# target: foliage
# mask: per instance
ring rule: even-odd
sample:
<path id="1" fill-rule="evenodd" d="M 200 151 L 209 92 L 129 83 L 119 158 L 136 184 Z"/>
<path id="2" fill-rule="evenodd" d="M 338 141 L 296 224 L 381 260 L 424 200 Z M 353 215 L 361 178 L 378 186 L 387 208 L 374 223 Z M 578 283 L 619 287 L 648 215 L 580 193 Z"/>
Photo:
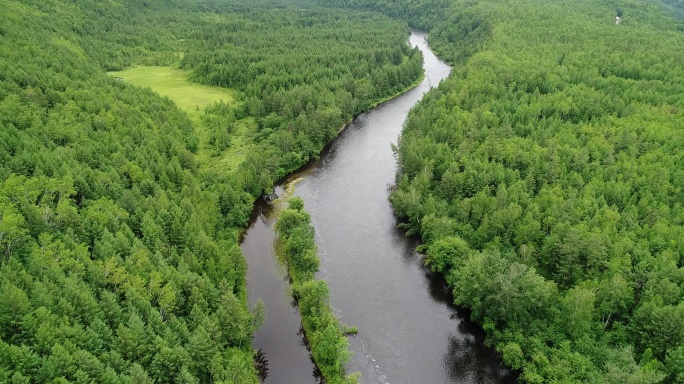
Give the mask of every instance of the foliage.
<path id="1" fill-rule="evenodd" d="M 327 283 L 323 280 L 318 280 L 314 278 L 319 266 L 319 261 L 314 240 L 314 230 L 310 223 L 310 215 L 304 210 L 303 201 L 299 196 L 288 199 L 288 208 L 281 212 L 275 227 L 279 237 L 279 246 L 287 261 L 289 274 L 302 319 L 302 324 L 310 346 L 312 355 L 327 382 L 349 384 L 358 382 L 356 375 L 345 375 L 344 365 L 348 361 L 350 354 L 347 348 L 348 344 L 344 328 L 337 319 L 329 303 L 329 291 Z"/>
<path id="2" fill-rule="evenodd" d="M 454 3 L 450 0 L 425 0 L 421 1 L 403 0 L 384 1 L 382 0 L 327 0 L 323 1 L 319 0 L 318 2 L 330 6 L 334 6 L 343 8 L 362 9 L 370 11 L 383 13 L 393 18 L 405 20 L 413 27 L 423 30 L 428 30 L 434 28 L 435 24 L 442 20 L 444 14 Z"/>
<path id="3" fill-rule="evenodd" d="M 681 382 L 681 346 L 684 341 L 684 275 L 682 165 L 684 90 L 684 38 L 680 22 L 667 15 L 660 6 L 646 2 L 579 1 L 565 4 L 542 0 L 454 1 L 452 9 L 433 25 L 430 41 L 442 56 L 457 64 L 450 78 L 433 91 L 411 112 L 399 144 L 400 171 L 390 200 L 410 234 L 421 234 L 428 267 L 446 273 L 457 303 L 469 307 L 509 366 L 521 370 L 523 382 Z M 615 25 L 616 9 L 622 10 L 622 23 Z"/>
<path id="4" fill-rule="evenodd" d="M 330 64 L 340 71 L 351 73 L 355 63 L 334 57 L 308 52 L 311 72 L 322 78 L 306 78 L 298 87 L 308 90 L 307 97 L 326 102 L 307 109 L 305 132 L 274 124 L 285 119 L 271 110 L 266 117 L 244 107 L 257 104 L 244 98 L 247 88 L 232 91 L 231 105 L 215 103 L 191 118 L 169 99 L 105 74 L 134 64 L 171 66 L 183 56 L 201 56 L 231 34 L 210 34 L 211 29 L 250 16 L 254 41 L 265 42 L 258 27 L 273 23 L 263 36 L 289 32 L 282 24 L 289 10 L 272 10 L 259 17 L 248 5 L 237 10 L 209 2 L 178 1 L 2 0 L 0 34 L 0 295 L 0 382 L 73 382 L 134 383 L 198 382 L 257 383 L 250 340 L 265 315 L 261 305 L 251 311 L 246 304 L 246 264 L 238 245 L 238 232 L 246 226 L 254 199 L 284 173 L 302 164 L 333 137 L 332 131 L 352 115 L 337 113 L 344 99 L 331 101 L 338 79 L 318 70 Z M 357 25 L 347 11 L 319 11 L 301 19 L 321 24 L 316 31 L 327 35 L 329 43 L 348 34 L 354 42 L 364 41 L 366 56 L 376 53 L 380 61 L 368 63 L 367 72 L 381 77 L 389 72 L 408 76 L 363 100 L 370 104 L 418 78 L 419 55 L 405 47 L 403 25 L 376 15 Z M 255 148 L 233 172 L 207 167 L 196 156 L 208 143 L 222 150 L 231 146 L 233 119 L 253 121 L 240 127 L 260 126 L 252 139 Z M 314 339 L 332 340 L 329 327 L 322 327 Z M 278 46 L 262 47 L 260 54 L 277 56 Z M 197 120 L 208 126 L 209 134 L 198 133 Z M 251 72 L 249 82 L 270 84 Z M 307 254 L 301 265 L 318 265 Z M 329 358 L 331 349 L 323 350 L 320 359 Z M 348 74 L 345 85 L 358 86 Z M 189 59 L 184 66 L 202 65 Z M 389 53 L 396 62 L 383 62 Z M 296 149 L 306 147 L 306 156 Z"/>
<path id="5" fill-rule="evenodd" d="M 219 193 L 202 187 L 192 153 L 196 141 L 191 122 L 171 103 L 144 89 L 128 87 L 108 76 L 84 56 L 64 50 L 64 41 L 55 38 L 49 27 L 52 16 L 29 6 L 11 2 L 2 7 L 2 18 L 13 23 L 0 35 L 2 78 L 0 82 L 0 158 L 0 242 L 3 248 L 0 264 L 0 290 L 4 296 L 0 308 L 0 381 L 58 382 L 154 382 L 230 380 L 233 375 L 255 382 L 250 343 L 255 320 L 245 304 L 245 263 L 237 246 L 235 232 L 224 224 L 217 202 Z"/>
<path id="6" fill-rule="evenodd" d="M 241 101 L 247 115 L 257 120 L 254 130 L 248 133 L 250 142 L 255 144 L 244 161 L 243 169 L 254 167 L 264 170 L 263 180 L 277 180 L 314 158 L 351 118 L 372 107 L 379 101 L 401 92 L 415 83 L 422 76 L 422 56 L 420 51 L 405 44 L 407 27 L 382 15 L 318 8 L 246 8 L 232 3 L 218 3 L 195 7 L 199 11 L 183 35 L 186 43 L 181 67 L 191 71 L 191 79 L 200 83 L 235 89 L 241 92 Z M 216 135 L 214 141 L 218 151 L 231 144 Z M 269 183 L 251 185 L 254 192 L 270 188 Z"/>

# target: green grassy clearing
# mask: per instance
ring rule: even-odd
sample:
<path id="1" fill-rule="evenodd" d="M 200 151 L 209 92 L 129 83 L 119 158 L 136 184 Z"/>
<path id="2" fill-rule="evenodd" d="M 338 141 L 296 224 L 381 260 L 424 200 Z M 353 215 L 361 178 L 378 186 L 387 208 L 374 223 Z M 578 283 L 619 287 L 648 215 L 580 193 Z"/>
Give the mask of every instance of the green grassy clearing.
<path id="1" fill-rule="evenodd" d="M 137 66 L 121 71 L 108 73 L 113 76 L 120 77 L 125 81 L 141 87 L 149 87 L 154 91 L 173 100 L 180 109 L 191 115 L 201 116 L 205 107 L 221 100 L 229 104 L 235 102 L 234 92 L 228 89 L 192 83 L 188 80 L 189 72 L 169 67 L 147 66 Z"/>
<path id="2" fill-rule="evenodd" d="M 212 149 L 203 145 L 196 157 L 202 166 L 213 171 L 226 171 L 233 172 L 243 162 L 246 156 L 253 147 L 249 136 L 250 132 L 255 132 L 256 123 L 252 117 L 248 117 L 244 119 L 236 121 L 234 135 L 231 136 L 231 145 L 218 156 L 211 156 Z"/>
<path id="3" fill-rule="evenodd" d="M 254 123 L 251 118 L 236 122 L 235 136 L 231 136 L 231 146 L 224 151 L 218 156 L 211 156 L 212 149 L 207 146 L 209 130 L 204 126 L 201 118 L 206 107 L 216 102 L 222 101 L 229 105 L 236 104 L 235 91 L 225 88 L 214 87 L 190 82 L 188 72 L 176 68 L 156 66 L 136 66 L 122 71 L 109 72 L 109 75 L 122 78 L 125 82 L 142 87 L 149 87 L 155 92 L 172 100 L 182 111 L 186 112 L 195 125 L 200 139 L 200 148 L 196 157 L 201 165 L 215 171 L 221 170 L 231 172 L 243 161 L 250 148 L 249 141 L 246 137 Z"/>

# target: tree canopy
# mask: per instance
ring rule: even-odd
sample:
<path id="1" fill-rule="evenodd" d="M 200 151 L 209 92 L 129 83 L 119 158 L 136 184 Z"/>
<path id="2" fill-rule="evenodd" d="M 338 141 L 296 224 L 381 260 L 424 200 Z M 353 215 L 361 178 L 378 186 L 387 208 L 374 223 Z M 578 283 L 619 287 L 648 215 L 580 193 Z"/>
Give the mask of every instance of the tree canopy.
<path id="1" fill-rule="evenodd" d="M 257 383 L 251 335 L 263 319 L 263 307 L 249 308 L 246 303 L 246 264 L 238 245 L 239 232 L 246 226 L 254 199 L 279 178 L 314 156 L 353 115 L 419 79 L 421 55 L 405 46 L 406 26 L 383 16 L 336 10 L 301 12 L 286 7 L 255 10 L 261 4 L 191 1 L 2 0 L 0 8 L 0 171 L 0 325 L 0 382 L 25 383 L 95 382 L 108 383 Z M 197 124 L 168 99 L 105 74 L 132 65 L 179 65 L 192 69 L 197 81 L 234 88 L 240 99 L 234 106 L 216 105 L 206 110 L 206 124 L 215 131 L 207 137 L 198 134 Z M 208 139 L 222 151 L 230 140 L 232 122 L 251 118 L 254 129 L 247 134 L 255 149 L 234 172 L 207 171 L 195 156 Z M 304 64 L 299 73 L 277 63 L 291 65 L 301 59 Z M 296 109 L 282 100 L 286 99 L 300 106 Z M 278 45 L 268 43 L 278 35 Z"/>
<path id="2" fill-rule="evenodd" d="M 681 353 L 684 342 L 684 251 L 683 168 L 684 84 L 684 35 L 681 24 L 656 4 L 646 2 L 578 1 L 565 4 L 544 0 L 498 1 L 454 1 L 450 11 L 431 25 L 430 43 L 455 66 L 450 78 L 433 91 L 410 113 L 398 150 L 400 169 L 391 202 L 410 234 L 421 234 L 428 267 L 446 274 L 457 304 L 471 308 L 472 318 L 480 323 L 508 365 L 521 371 L 524 382 L 683 382 Z M 622 9 L 622 23 L 615 24 L 616 8 Z"/>

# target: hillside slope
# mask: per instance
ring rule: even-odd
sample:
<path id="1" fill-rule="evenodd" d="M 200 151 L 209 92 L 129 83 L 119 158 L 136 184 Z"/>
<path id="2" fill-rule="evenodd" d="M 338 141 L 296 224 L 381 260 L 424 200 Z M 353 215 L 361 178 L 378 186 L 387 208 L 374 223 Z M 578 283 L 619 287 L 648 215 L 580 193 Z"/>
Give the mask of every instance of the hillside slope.
<path id="1" fill-rule="evenodd" d="M 453 1 L 447 8 L 437 8 L 441 18 L 404 15 L 430 21 L 430 42 L 440 55 L 456 65 L 451 77 L 412 111 L 399 145 L 400 170 L 391 202 L 411 234 L 421 234 L 428 267 L 446 274 L 458 305 L 467 306 L 509 366 L 522 372 L 521 380 L 534 383 L 565 382 L 619 383 L 684 382 L 684 226 L 683 194 L 684 60 L 684 25 L 658 4 L 642 1 L 579 1 L 564 3 L 542 0 Z M 357 1 L 337 3 L 382 10 L 403 2 Z M 429 9 L 438 2 L 428 0 L 411 3 L 415 9 Z"/>
<path id="2" fill-rule="evenodd" d="M 218 68 L 219 64 L 203 66 L 208 49 L 220 52 L 212 38 L 231 39 L 230 29 L 221 34 L 211 34 L 213 28 L 253 23 L 252 33 L 259 38 L 259 25 L 270 24 L 263 35 L 280 33 L 293 10 L 262 8 L 259 10 L 227 2 L 167 1 L 0 1 L 0 382 L 26 383 L 99 382 L 99 383 L 196 383 L 196 382 L 257 383 L 257 372 L 253 364 L 252 334 L 263 319 L 264 307 L 246 308 L 246 264 L 238 246 L 238 232 L 246 225 L 253 201 L 277 179 L 316 155 L 343 123 L 361 110 L 420 78 L 420 56 L 403 44 L 407 31 L 402 24 L 377 15 L 364 15 L 364 22 L 347 11 L 314 11 L 298 15 L 300 22 L 318 24 L 314 33 L 301 44 L 328 43 L 330 50 L 317 56 L 309 51 L 310 61 L 302 70 L 317 74 L 296 84 L 307 102 L 297 116 L 273 109 L 274 103 L 260 107 L 262 95 L 231 84 L 238 101 L 231 105 L 211 105 L 203 114 L 203 123 L 213 130 L 214 143 L 203 142 L 196 122 L 171 102 L 147 89 L 137 88 L 105 73 L 133 65 L 177 66 L 184 56 L 188 70 L 217 71 L 220 76 L 242 75 L 243 68 L 259 67 L 259 61 L 286 56 L 278 47 L 262 46 L 261 56 L 239 68 Z M 244 139 L 256 148 L 237 168 L 228 172 L 196 160 L 202 146 L 216 145 L 217 136 L 228 146 L 234 121 L 247 119 Z M 369 60 L 356 79 L 350 75 L 356 63 L 341 61 L 339 36 L 352 34 L 351 43 L 365 42 L 364 59 Z M 382 91 L 355 94 L 355 90 L 373 87 L 376 78 L 387 85 Z M 258 79 L 264 90 L 288 89 L 271 79 Z M 330 95 L 347 93 L 348 111 Z M 331 62 L 344 74 L 321 72 Z"/>

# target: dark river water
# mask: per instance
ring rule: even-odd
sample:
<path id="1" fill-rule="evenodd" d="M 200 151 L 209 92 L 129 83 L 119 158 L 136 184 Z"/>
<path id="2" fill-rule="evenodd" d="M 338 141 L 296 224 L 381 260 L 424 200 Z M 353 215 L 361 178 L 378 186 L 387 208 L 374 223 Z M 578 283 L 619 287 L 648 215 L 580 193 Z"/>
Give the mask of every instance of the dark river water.
<path id="1" fill-rule="evenodd" d="M 362 383 L 515 383 L 515 377 L 504 367 L 494 351 L 484 346 L 482 331 L 467 319 L 467 315 L 451 304 L 452 298 L 441 277 L 430 273 L 422 264 L 422 257 L 415 252 L 416 240 L 408 238 L 399 230 L 388 199 L 389 187 L 394 183 L 396 160 L 391 150 L 391 143 L 396 143 L 409 109 L 432 87 L 449 75 L 450 67 L 437 59 L 426 44 L 425 34 L 413 32 L 409 43 L 422 49 L 425 59 L 425 79 L 418 87 L 360 116 L 325 150 L 320 159 L 293 175 L 290 180 L 301 177 L 295 188 L 295 194 L 302 197 L 316 231 L 321 267 L 318 277 L 327 280 L 331 293 L 331 304 L 343 323 L 358 327 L 358 335 L 349 338 L 352 355 L 347 371 L 362 373 Z M 255 337 L 253 347 L 263 350 L 269 370 L 265 383 L 316 383 L 315 368 L 311 361 L 300 331 L 301 318 L 293 306 L 284 269 L 278 265 L 273 254 L 273 219 L 266 213 L 268 204 L 259 204 L 253 225 L 247 231 L 242 247 L 249 264 L 248 290 L 251 303 L 260 298 L 266 303 L 267 321 Z"/>

